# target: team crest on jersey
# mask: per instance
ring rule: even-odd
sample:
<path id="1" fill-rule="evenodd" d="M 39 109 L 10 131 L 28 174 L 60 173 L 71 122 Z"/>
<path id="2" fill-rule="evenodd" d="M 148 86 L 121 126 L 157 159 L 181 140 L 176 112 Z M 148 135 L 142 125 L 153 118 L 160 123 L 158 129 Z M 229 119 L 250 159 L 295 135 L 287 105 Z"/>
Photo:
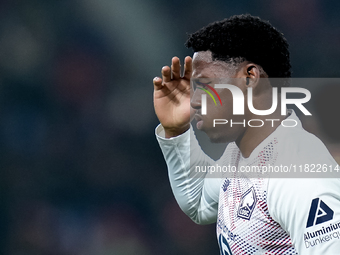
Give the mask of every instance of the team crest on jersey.
<path id="1" fill-rule="evenodd" d="M 243 219 L 249 220 L 251 217 L 253 211 L 257 202 L 257 200 L 255 192 L 254 187 L 252 187 L 246 191 L 242 196 L 241 202 L 238 211 L 237 216 Z"/>

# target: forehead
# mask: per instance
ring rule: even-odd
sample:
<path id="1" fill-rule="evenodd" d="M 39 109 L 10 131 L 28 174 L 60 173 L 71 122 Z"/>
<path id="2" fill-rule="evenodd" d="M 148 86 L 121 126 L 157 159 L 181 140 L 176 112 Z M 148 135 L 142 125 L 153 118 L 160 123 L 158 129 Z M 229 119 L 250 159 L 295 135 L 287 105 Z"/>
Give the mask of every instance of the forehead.
<path id="1" fill-rule="evenodd" d="M 192 76 L 196 78 L 205 77 L 209 78 L 212 77 L 228 77 L 228 67 L 230 67 L 226 62 L 218 60 L 213 60 L 211 51 L 198 51 L 200 52 L 195 52 L 193 56 L 193 72 Z"/>
<path id="2" fill-rule="evenodd" d="M 201 51 L 199 52 L 195 52 L 193 56 L 193 69 L 201 69 L 208 66 L 209 65 L 213 63 L 212 57 L 212 53 L 209 51 Z"/>

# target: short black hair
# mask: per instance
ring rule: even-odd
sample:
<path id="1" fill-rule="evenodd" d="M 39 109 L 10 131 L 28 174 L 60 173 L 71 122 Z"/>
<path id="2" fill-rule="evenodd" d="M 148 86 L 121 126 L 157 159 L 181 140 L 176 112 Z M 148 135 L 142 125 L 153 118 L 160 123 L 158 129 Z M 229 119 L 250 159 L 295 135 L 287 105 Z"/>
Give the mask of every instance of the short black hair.
<path id="1" fill-rule="evenodd" d="M 235 15 L 221 21 L 213 22 L 194 33 L 190 34 L 186 44 L 187 48 L 192 48 L 195 52 L 211 50 L 213 60 L 221 60 L 227 62 L 235 58 L 243 58 L 261 66 L 270 78 L 287 78 L 291 77 L 291 70 L 289 48 L 288 42 L 281 32 L 279 31 L 268 22 L 248 14 Z"/>

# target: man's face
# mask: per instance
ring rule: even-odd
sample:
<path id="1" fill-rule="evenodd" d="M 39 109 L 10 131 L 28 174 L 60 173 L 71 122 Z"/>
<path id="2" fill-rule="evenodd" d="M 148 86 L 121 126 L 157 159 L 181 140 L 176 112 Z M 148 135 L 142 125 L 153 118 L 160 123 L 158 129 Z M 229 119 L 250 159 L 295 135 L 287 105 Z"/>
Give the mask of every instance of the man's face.
<path id="1" fill-rule="evenodd" d="M 237 70 L 230 70 L 231 66 L 226 62 L 217 60 L 213 61 L 210 51 L 201 52 L 196 52 L 193 57 L 193 68 L 192 79 L 196 87 L 191 99 L 191 107 L 195 109 L 196 111 L 195 119 L 197 120 L 197 128 L 205 132 L 209 137 L 212 142 L 230 142 L 235 141 L 238 137 L 244 133 L 245 129 L 242 124 L 236 124 L 231 127 L 230 124 L 230 119 L 234 122 L 243 122 L 246 116 L 240 115 L 233 115 L 232 99 L 232 95 L 229 89 L 215 89 L 222 101 L 222 105 L 218 102 L 216 106 L 211 96 L 207 95 L 207 115 L 201 115 L 201 100 L 202 94 L 206 94 L 206 92 L 198 87 L 208 89 L 201 83 L 209 83 L 210 86 L 214 87 L 214 85 L 219 79 L 219 83 L 237 85 L 244 93 L 244 86 L 242 86 L 241 72 Z M 227 124 L 213 126 L 213 119 L 224 119 L 229 120 Z M 200 82 L 195 83 L 196 79 Z"/>

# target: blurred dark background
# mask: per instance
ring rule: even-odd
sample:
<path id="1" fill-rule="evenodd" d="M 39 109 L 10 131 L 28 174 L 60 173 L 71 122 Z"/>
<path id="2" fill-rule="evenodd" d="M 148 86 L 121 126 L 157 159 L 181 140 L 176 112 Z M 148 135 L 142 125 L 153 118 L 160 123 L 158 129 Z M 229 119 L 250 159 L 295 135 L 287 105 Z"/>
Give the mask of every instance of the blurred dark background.
<path id="1" fill-rule="evenodd" d="M 328 0 L 266 0 L 230 1 L 212 0 L 208 1 L 102 0 L 0 0 L 0 168 L 0 254 L 21 255 L 89 255 L 218 254 L 215 226 L 196 226 L 179 209 L 173 197 L 168 180 L 166 166 L 154 135 L 154 129 L 158 122 L 153 110 L 152 95 L 153 91 L 152 78 L 160 74 L 161 66 L 169 65 L 172 56 L 184 57 L 193 53 L 184 47 L 186 35 L 213 21 L 225 18 L 235 14 L 249 13 L 268 20 L 284 33 L 290 44 L 294 77 L 340 77 L 340 2 Z M 335 103 L 323 111 L 321 107 L 338 99 L 339 86 L 331 84 L 317 89 L 320 96 L 316 105 L 315 120 L 306 120 L 306 125 L 335 149 L 338 141 L 327 132 L 338 134 L 338 123 L 327 124 L 330 118 L 325 112 L 331 106 L 335 117 L 339 108 Z M 317 116 L 321 117 L 326 127 L 333 127 L 332 132 L 317 126 Z M 331 101 L 326 94 L 335 96 Z"/>

